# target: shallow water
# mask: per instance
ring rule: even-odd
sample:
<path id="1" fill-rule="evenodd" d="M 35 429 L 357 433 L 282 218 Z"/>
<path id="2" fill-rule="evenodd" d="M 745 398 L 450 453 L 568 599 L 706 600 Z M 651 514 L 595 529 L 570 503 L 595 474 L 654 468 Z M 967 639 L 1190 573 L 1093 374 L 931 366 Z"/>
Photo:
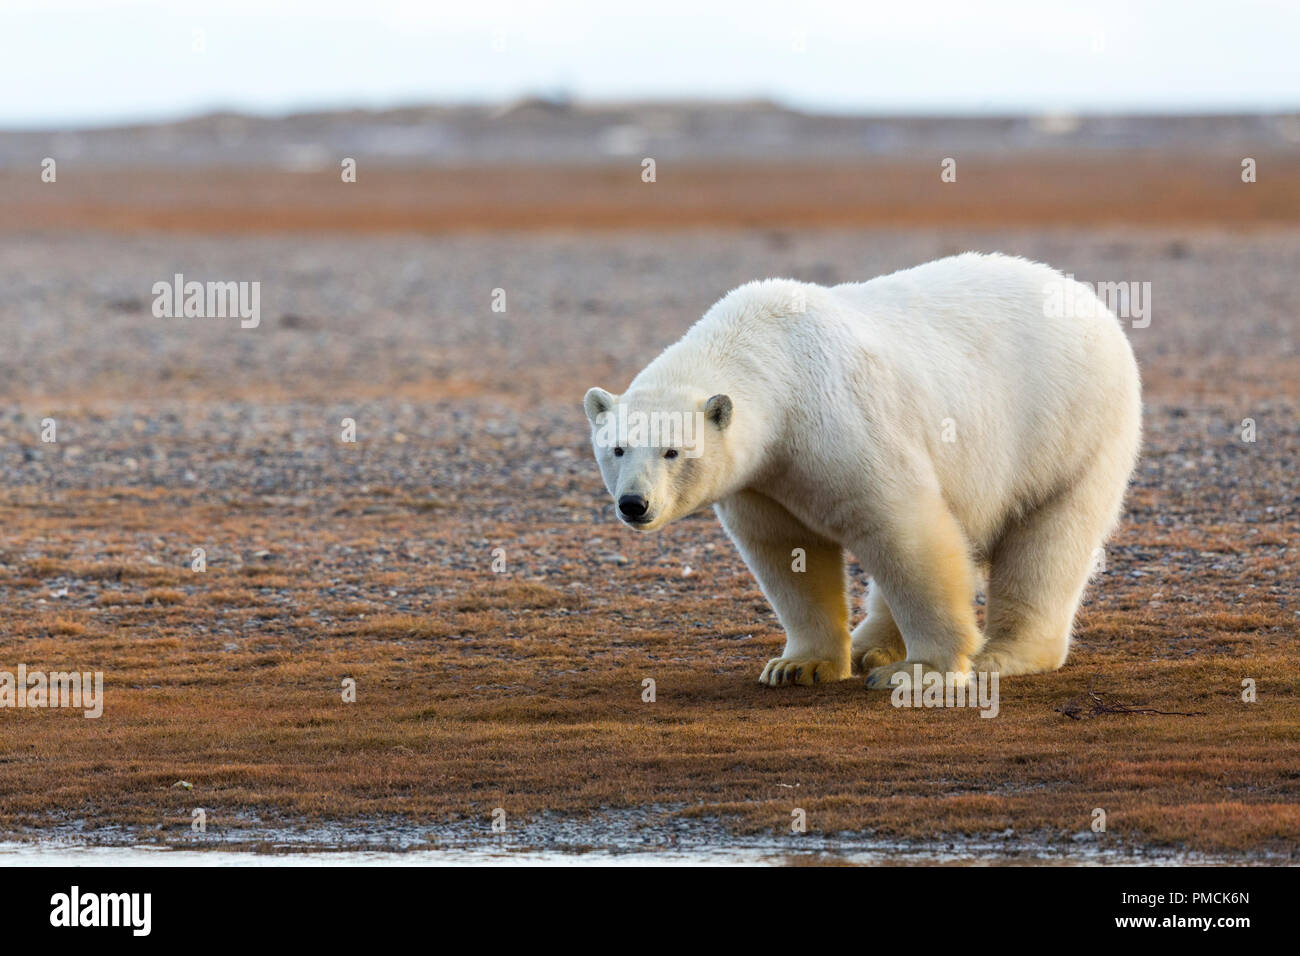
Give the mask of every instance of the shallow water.
<path id="1" fill-rule="evenodd" d="M 697 865 L 764 861 L 721 860 L 686 854 L 630 853 L 576 853 L 527 851 L 515 853 L 496 850 L 430 850 L 408 851 L 378 850 L 301 850 L 286 846 L 240 850 L 194 850 L 149 846 L 86 846 L 39 843 L 0 843 L 0 866 L 103 866 L 126 867 L 242 866 L 359 866 L 536 865 Z"/>
<path id="2" fill-rule="evenodd" d="M 539 848 L 502 843 L 496 846 L 393 849 L 334 849 L 278 843 L 196 849 L 175 846 L 141 845 L 100 846 L 56 841 L 0 842 L 0 866 L 110 866 L 125 867 L 238 866 L 593 866 L 757 866 L 826 864 L 880 866 L 984 866 L 1011 865 L 1088 866 L 1114 864 L 1148 866 L 1195 865 L 1235 862 L 1185 855 L 1148 855 L 1092 847 L 1066 854 L 1056 851 L 1010 852 L 986 844 L 947 849 L 920 850 L 886 844 L 837 848 L 819 846 L 805 850 L 759 844 L 638 850 Z"/>
<path id="3" fill-rule="evenodd" d="M 233 815 L 202 833 L 99 825 L 84 819 L 0 837 L 0 866 L 328 866 L 332 865 L 415 866 L 483 865 L 726 866 L 835 864 L 880 866 L 1121 865 L 1157 866 L 1280 862 L 1261 857 L 1221 858 L 1171 849 L 1124 845 L 1106 835 L 1086 831 L 1067 836 L 1009 830 L 984 837 L 955 835 L 939 840 L 909 843 L 870 833 L 738 833 L 727 828 L 725 820 L 681 815 L 679 805 L 654 805 L 575 816 L 548 812 L 529 819 L 510 819 L 507 832 L 495 833 L 487 819 L 417 824 L 405 818 L 369 818 L 355 821 L 289 820 L 269 821 L 252 814 Z"/>

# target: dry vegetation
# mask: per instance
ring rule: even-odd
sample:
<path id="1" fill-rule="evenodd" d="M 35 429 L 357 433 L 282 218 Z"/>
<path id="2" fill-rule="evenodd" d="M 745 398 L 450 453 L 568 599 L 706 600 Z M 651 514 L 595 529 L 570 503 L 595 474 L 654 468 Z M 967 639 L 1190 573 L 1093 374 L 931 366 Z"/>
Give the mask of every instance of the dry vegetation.
<path id="1" fill-rule="evenodd" d="M 1211 155 L 1039 153 L 1030 160 L 995 154 L 962 159 L 957 188 L 935 189 L 939 165 L 931 154 L 858 162 L 724 164 L 695 161 L 667 163 L 650 189 L 634 164 L 583 166 L 518 165 L 391 169 L 367 174 L 354 190 L 340 190 L 336 168 L 306 174 L 268 168 L 96 170 L 93 177 L 76 177 L 54 195 L 23 172 L 0 173 L 0 228 L 107 228 L 119 231 L 248 234 L 327 230 L 369 233 L 603 228 L 760 227 L 764 228 L 1037 224 L 1051 219 L 1082 225 L 1158 222 L 1235 227 L 1294 223 L 1300 216 L 1300 160 L 1292 152 L 1251 152 L 1267 175 L 1248 187 L 1238 179 L 1240 154 L 1228 148 Z"/>
<path id="2" fill-rule="evenodd" d="M 1055 675 L 1003 683 L 1000 716 L 896 710 L 854 681 L 813 690 L 764 691 L 753 678 L 782 640 L 771 613 L 710 520 L 690 520 L 663 542 L 612 541 L 617 532 L 553 513 L 522 537 L 511 526 L 464 527 L 464 568 L 449 567 L 441 550 L 402 553 L 421 539 L 405 509 L 333 523 L 330 506 L 268 521 L 263 507 L 212 504 L 190 495 L 149 509 L 164 567 L 118 562 L 92 578 L 75 555 L 86 536 L 109 544 L 124 534 L 121 506 L 76 496 L 76 532 L 30 521 L 34 505 L 10 505 L 0 515 L 8 529 L 28 523 L 51 557 L 25 562 L 9 550 L 0 582 L 16 609 L 6 623 L 5 657 L 51 668 L 73 664 L 106 671 L 108 705 L 100 721 L 65 712 L 4 713 L 5 751 L 0 770 L 7 828 L 77 819 L 185 832 L 192 806 L 278 818 L 404 816 L 414 821 L 483 816 L 499 805 L 516 814 L 662 803 L 687 805 L 689 814 L 734 814 L 742 828 L 780 829 L 793 806 L 804 807 L 818 830 L 853 829 L 919 838 L 959 832 L 1078 832 L 1095 806 L 1107 809 L 1112 835 L 1212 849 L 1283 848 L 1299 833 L 1295 616 L 1277 596 L 1257 593 L 1295 554 L 1283 543 L 1247 545 L 1229 535 L 1201 539 L 1200 550 L 1237 557 L 1232 575 L 1198 568 L 1205 581 L 1128 579 L 1144 563 L 1120 560 L 1087 608 L 1071 664 Z M 1095 675 L 1104 691 L 1204 716 L 1104 715 L 1083 723 L 1067 720 L 1056 709 L 1086 688 Z M 69 581 L 96 595 L 71 610 L 35 597 Z M 386 555 L 382 572 L 353 572 L 336 556 L 343 543 L 358 553 Z M 199 539 L 218 556 L 203 575 L 184 570 L 186 544 Z M 1167 552 L 1129 527 L 1115 550 Z M 496 542 L 516 556 L 505 576 L 487 569 Z M 345 676 L 358 682 L 358 703 L 341 704 L 339 686 Z M 1241 703 L 1240 680 L 1258 679 L 1260 703 Z M 231 562 L 255 545 L 272 553 L 251 566 Z M 639 699 L 645 676 L 658 683 L 655 704 Z M 617 545 L 628 563 L 600 550 Z"/>
<path id="3" fill-rule="evenodd" d="M 66 711 L 0 711 L 0 828 L 9 833 L 79 821 L 180 836 L 199 805 L 213 822 L 252 814 L 265 821 L 481 820 L 497 805 L 519 816 L 662 804 L 742 830 L 784 832 L 797 805 L 816 832 L 859 831 L 916 839 L 1005 831 L 1062 838 L 1087 829 L 1093 807 L 1107 810 L 1111 840 L 1241 853 L 1293 852 L 1300 834 L 1300 590 L 1297 586 L 1298 233 L 1288 228 L 1228 235 L 1165 225 L 1141 231 L 766 232 L 374 238 L 130 239 L 93 235 L 8 236 L 0 244 L 0 393 L 9 412 L 0 421 L 0 667 L 103 670 L 108 694 L 101 720 Z M 858 683 L 765 691 L 755 677 L 783 640 L 771 611 L 711 516 L 693 518 L 657 537 L 637 537 L 613 523 L 586 442 L 579 397 L 589 383 L 615 388 L 725 289 L 757 274 L 843 282 L 963 248 L 1026 252 L 1087 277 L 1153 280 L 1157 297 L 1152 328 L 1131 333 L 1147 382 L 1147 449 L 1124 525 L 1083 611 L 1070 663 L 1056 674 L 1004 681 L 997 720 L 969 711 L 899 711 Z M 263 279 L 262 329 L 161 322 L 148 316 L 148 284 L 176 268 L 203 277 Z M 1057 710 L 1095 682 L 1099 694 L 1196 716 L 1106 713 L 1075 721 Z M 40 444 L 36 424 L 47 415 L 60 421 L 59 444 Z M 358 419 L 358 445 L 337 442 L 341 417 Z M 1246 445 L 1236 434 L 1243 417 L 1257 419 L 1260 440 Z M 508 316 L 487 309 L 495 286 L 510 290 Z M 1241 702 L 1242 678 L 1258 681 L 1258 703 Z M 206 548 L 207 571 L 190 571 L 191 548 Z M 343 704 L 340 683 L 355 678 L 359 701 Z M 640 700 L 645 677 L 657 682 L 657 702 Z M 490 570 L 496 547 L 505 548 L 506 572 Z"/>

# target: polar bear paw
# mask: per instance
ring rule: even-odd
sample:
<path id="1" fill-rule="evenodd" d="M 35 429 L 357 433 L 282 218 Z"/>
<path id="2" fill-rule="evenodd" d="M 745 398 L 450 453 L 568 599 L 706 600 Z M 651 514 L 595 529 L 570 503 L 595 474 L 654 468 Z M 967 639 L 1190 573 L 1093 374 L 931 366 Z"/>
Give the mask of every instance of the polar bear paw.
<path id="1" fill-rule="evenodd" d="M 850 676 L 850 668 L 847 663 L 840 663 L 829 660 L 779 657 L 769 660 L 758 681 L 763 685 L 772 687 L 785 686 L 793 684 L 808 686 L 819 683 L 841 680 Z"/>
<path id="2" fill-rule="evenodd" d="M 898 661 L 902 655 L 884 647 L 877 646 L 866 648 L 859 653 L 855 648 L 854 655 L 855 672 L 866 674 L 877 668 L 883 667 Z"/>
<path id="3" fill-rule="evenodd" d="M 983 651 L 975 658 L 974 667 L 977 672 L 984 673 L 998 672 L 1002 677 L 1050 672 L 1059 668 L 1065 662 L 1062 655 L 1055 656 L 1023 657 L 1010 651 Z"/>
<path id="4" fill-rule="evenodd" d="M 902 680 L 895 681 L 895 675 L 904 675 L 909 688 L 917 675 L 916 667 L 921 667 L 920 675 L 923 682 L 928 679 L 930 674 L 937 674 L 941 682 L 958 681 L 964 682 L 970 675 L 972 667 L 969 661 L 964 659 L 944 667 L 936 666 L 928 662 L 910 659 L 900 661 L 876 667 L 867 674 L 865 685 L 870 689 L 891 690 L 902 684 Z"/>

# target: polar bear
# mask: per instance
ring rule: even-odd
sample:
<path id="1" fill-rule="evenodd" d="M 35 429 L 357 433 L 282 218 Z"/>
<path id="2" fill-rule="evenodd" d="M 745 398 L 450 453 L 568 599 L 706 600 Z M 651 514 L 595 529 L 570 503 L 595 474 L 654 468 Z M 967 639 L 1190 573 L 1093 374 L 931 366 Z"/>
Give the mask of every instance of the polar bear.
<path id="1" fill-rule="evenodd" d="M 597 463 L 621 521 L 645 533 L 712 505 L 787 632 L 784 651 L 763 668 L 759 682 L 771 686 L 838 680 L 863 671 L 868 687 L 889 688 L 895 674 L 997 672 L 1004 676 L 1056 670 L 1067 657 L 1072 623 L 1098 550 L 1118 519 L 1140 444 L 1141 399 L 1138 366 L 1118 319 L 1089 287 L 1042 264 L 998 254 L 964 253 L 863 282 L 826 287 L 781 278 L 752 282 L 733 290 L 637 375 L 621 396 L 593 387 L 584 398 Z M 870 576 L 865 619 L 850 632 L 844 555 L 847 548 Z M 972 605 L 980 584 L 987 586 L 986 624 L 982 635 Z"/>

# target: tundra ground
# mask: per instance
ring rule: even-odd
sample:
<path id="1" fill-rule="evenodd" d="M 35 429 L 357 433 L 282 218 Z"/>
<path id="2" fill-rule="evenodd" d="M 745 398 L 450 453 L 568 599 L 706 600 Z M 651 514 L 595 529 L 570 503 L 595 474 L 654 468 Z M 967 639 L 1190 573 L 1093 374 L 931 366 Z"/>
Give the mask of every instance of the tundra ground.
<path id="1" fill-rule="evenodd" d="M 1075 847 L 1086 841 L 1253 857 L 1294 854 L 1300 837 L 1299 316 L 1300 232 L 1276 226 L 1237 233 L 1170 224 L 1142 229 L 885 231 L 881 229 L 245 237 L 8 233 L 0 239 L 0 668 L 102 670 L 107 691 L 101 719 L 66 710 L 0 710 L 0 834 L 18 837 L 74 827 L 84 837 L 185 838 L 196 806 L 206 809 L 210 829 L 330 825 L 362 831 L 379 820 L 483 834 L 495 807 L 522 822 L 655 808 L 715 825 L 720 843 L 742 833 L 790 834 L 792 810 L 806 810 L 810 835 L 867 834 L 911 844 L 1008 832 Z M 826 283 L 857 280 L 968 248 L 1029 255 L 1089 280 L 1152 282 L 1151 325 L 1128 329 L 1145 376 L 1145 449 L 1126 514 L 1081 612 L 1068 665 L 1052 675 L 1004 680 L 996 720 L 972 710 L 903 710 L 859 682 L 768 691 L 755 680 L 783 639 L 772 612 L 712 515 L 695 516 L 651 538 L 618 526 L 589 453 L 581 397 L 590 384 L 616 390 L 725 291 L 755 276 L 784 275 Z M 193 279 L 261 280 L 261 327 L 242 331 L 236 319 L 154 319 L 148 290 L 178 271 Z M 1062 714 L 1091 687 L 1106 700 L 1189 714 Z M 340 442 L 342 419 L 356 420 L 356 443 Z M 505 289 L 507 312 L 492 312 L 493 289 Z M 1106 811 L 1106 834 L 1091 834 L 1096 808 Z M 55 419 L 57 442 L 41 442 L 45 418 Z M 340 699 L 344 679 L 356 680 L 356 703 Z M 206 550 L 206 571 L 191 570 L 193 548 Z M 1257 701 L 1243 702 L 1243 680 L 1255 681 Z"/>

